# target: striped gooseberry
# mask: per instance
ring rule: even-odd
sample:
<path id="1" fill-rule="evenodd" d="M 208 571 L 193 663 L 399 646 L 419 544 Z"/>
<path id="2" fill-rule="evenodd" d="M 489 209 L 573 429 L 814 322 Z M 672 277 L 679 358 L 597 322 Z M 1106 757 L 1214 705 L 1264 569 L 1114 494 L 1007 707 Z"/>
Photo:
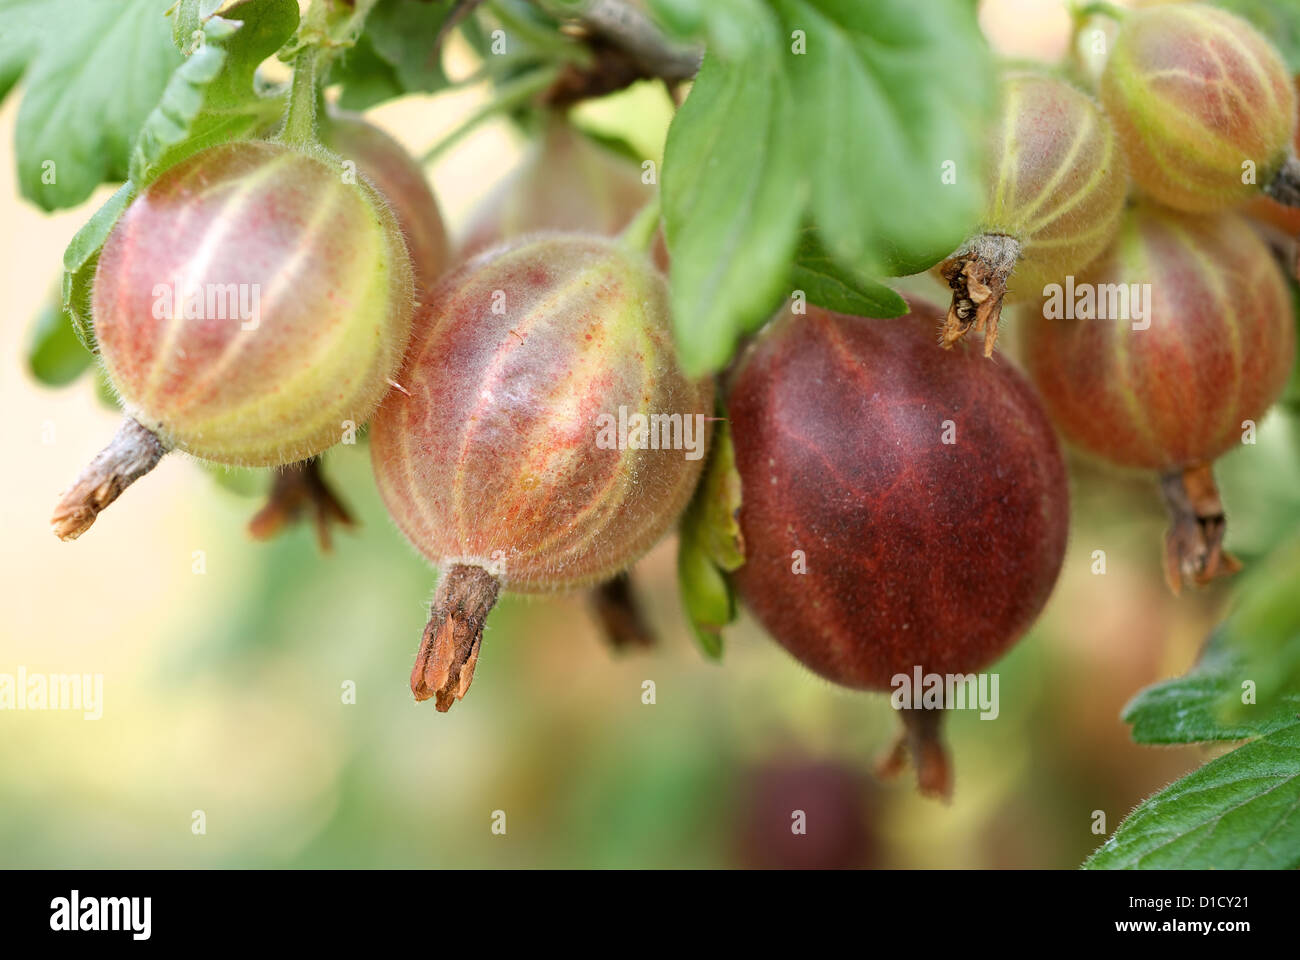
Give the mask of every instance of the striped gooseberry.
<path id="1" fill-rule="evenodd" d="M 1128 212 L 1115 245 L 1098 264 L 1063 290 L 1059 310 L 1049 302 L 1044 316 L 1025 326 L 1026 366 L 1058 428 L 1077 448 L 1113 465 L 1158 472 L 1171 520 L 1165 548 L 1166 578 L 1176 593 L 1187 579 L 1199 585 L 1237 568 L 1236 561 L 1222 550 L 1226 521 L 1211 469 L 1212 461 L 1239 444 L 1282 392 L 1293 361 L 1295 336 L 1290 295 L 1281 269 L 1267 246 L 1240 214 L 1189 215 L 1144 202 Z"/>
<path id="2" fill-rule="evenodd" d="M 645 256 L 607 238 L 560 233 L 529 236 L 483 254 L 446 275 L 433 292 L 399 380 L 374 417 L 370 437 L 374 473 L 388 510 L 410 542 L 440 570 L 439 583 L 410 682 L 417 701 L 435 697 L 438 710 L 448 710 L 470 687 L 487 615 L 501 590 L 536 593 L 594 585 L 623 571 L 666 532 L 682 511 L 699 476 L 712 410 L 712 386 L 687 379 L 679 367 L 669 323 L 666 281 Z"/>
<path id="3" fill-rule="evenodd" d="M 563 110 L 554 107 L 544 115 L 541 136 L 520 168 L 486 200 L 473 218 L 462 245 L 461 255 L 466 258 L 507 240 L 539 231 L 566 231 L 613 236 L 626 227 L 651 198 L 655 188 L 643 182 L 641 170 L 630 160 L 596 143 L 574 127 Z M 666 269 L 668 261 L 662 236 L 656 238 L 652 257 L 661 269 Z"/>
<path id="4" fill-rule="evenodd" d="M 1159 5 L 1122 13 L 1119 32 L 1100 78 L 1100 96 L 1120 135 L 1135 182 L 1160 203 L 1187 212 L 1214 212 L 1247 202 L 1264 190 L 1288 205 L 1300 205 L 1300 167 L 1291 146 L 1297 130 L 1297 100 L 1292 78 L 1278 52 L 1262 34 L 1240 17 L 1203 3 Z"/>
<path id="5" fill-rule="evenodd" d="M 448 241 L 437 203 L 420 166 L 401 144 L 383 130 L 355 114 L 340 112 L 330 114 L 321 121 L 321 138 L 325 146 L 356 164 L 357 171 L 368 179 L 390 204 L 403 233 L 413 268 L 417 297 L 438 279 L 448 265 Z"/>
<path id="6" fill-rule="evenodd" d="M 281 466 L 316 455 L 339 440 L 348 426 L 363 423 L 376 407 L 398 367 L 410 332 L 413 297 L 411 266 L 399 226 L 384 199 L 362 178 L 346 181 L 340 158 L 319 148 L 301 148 L 270 141 L 244 141 L 212 146 L 171 167 L 132 202 L 110 233 L 98 259 L 92 297 L 93 327 L 103 365 L 128 417 L 114 441 L 87 468 L 57 506 L 52 525 L 60 538 L 76 538 L 130 484 L 173 448 L 224 465 Z"/>
<path id="7" fill-rule="evenodd" d="M 943 326 L 940 343 L 949 348 L 973 327 L 984 334 L 985 356 L 992 356 L 1002 304 L 1037 298 L 1044 287 L 1085 266 L 1102 254 L 1118 228 L 1128 188 L 1125 163 L 1112 125 L 1095 101 L 1058 77 L 1018 71 L 1003 78 L 999 115 L 990 135 L 985 209 L 978 234 L 939 266 L 940 273 L 954 292 Z"/>
<path id="8" fill-rule="evenodd" d="M 437 202 L 420 166 L 395 138 L 357 114 L 331 111 L 321 118 L 320 134 L 323 144 L 356 168 L 343 171 L 348 175 L 361 174 L 385 197 L 402 231 L 412 263 L 416 297 L 426 292 L 448 266 L 448 241 Z M 258 540 L 270 539 L 305 515 L 313 524 L 321 550 L 329 551 L 331 542 L 330 525 L 353 526 L 353 517 L 325 480 L 319 459 L 312 459 L 277 468 L 265 505 L 249 522 L 249 533 Z"/>

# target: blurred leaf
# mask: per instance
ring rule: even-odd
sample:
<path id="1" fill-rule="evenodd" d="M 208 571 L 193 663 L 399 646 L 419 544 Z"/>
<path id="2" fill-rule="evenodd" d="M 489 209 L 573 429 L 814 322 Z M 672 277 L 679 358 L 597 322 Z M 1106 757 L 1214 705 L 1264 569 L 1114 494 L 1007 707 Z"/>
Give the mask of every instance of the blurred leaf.
<path id="1" fill-rule="evenodd" d="M 1300 720 L 1289 723 L 1213 761 L 1143 802 L 1083 866 L 1092 869 L 1294 869 L 1300 866 Z"/>
<path id="2" fill-rule="evenodd" d="M 29 369 L 37 380 L 49 386 L 63 386 L 76 380 L 93 363 L 93 356 L 78 337 L 57 299 L 45 302 L 38 313 L 32 329 L 27 356 Z"/>
<path id="3" fill-rule="evenodd" d="M 329 78 L 330 83 L 341 83 L 342 87 L 338 104 L 345 110 L 362 111 L 378 103 L 401 96 L 403 90 L 394 68 L 377 54 L 369 38 L 363 34 L 352 47 L 332 69 Z"/>
<path id="4" fill-rule="evenodd" d="M 8 94 L 42 44 L 56 27 L 56 22 L 47 13 L 52 7 L 50 0 L 0 0 L 0 102 Z"/>
<path id="5" fill-rule="evenodd" d="M 1296 348 L 1297 352 L 1297 361 L 1293 368 L 1286 388 L 1279 402 L 1293 415 L 1300 416 L 1300 284 L 1288 271 L 1285 275 L 1290 293 L 1297 334 Z"/>
<path id="6" fill-rule="evenodd" d="M 814 230 L 804 229 L 795 256 L 791 283 L 794 289 L 803 290 L 810 303 L 837 312 L 860 317 L 887 318 L 898 317 L 908 312 L 907 302 L 894 290 L 874 279 L 856 274 L 838 264 L 825 252 Z"/>
<path id="7" fill-rule="evenodd" d="M 1300 582 L 1300 537 L 1293 537 L 1244 579 L 1230 617 L 1212 634 L 1196 667 L 1183 677 L 1150 687 L 1138 694 L 1124 710 L 1124 720 L 1132 724 L 1134 741 L 1146 743 L 1181 743 L 1234 740 L 1266 733 L 1290 722 L 1300 708 L 1300 597 L 1295 588 Z M 1243 686 L 1248 681 L 1253 689 L 1253 703 L 1243 703 Z"/>
<path id="8" fill-rule="evenodd" d="M 691 38 L 699 36 L 704 30 L 704 13 L 698 0 L 649 0 L 648 6 L 657 23 L 670 35 L 681 38 Z"/>
<path id="9" fill-rule="evenodd" d="M 369 14 L 365 24 L 364 36 L 368 37 L 377 56 L 392 67 L 394 75 L 403 92 L 433 92 L 445 86 L 447 82 L 439 57 L 430 58 L 433 43 L 455 4 L 450 0 L 380 0 Z"/>
<path id="10" fill-rule="evenodd" d="M 156 105 L 169 77 L 182 58 L 171 43 L 171 23 L 164 15 L 172 0 L 120 0 L 110 3 L 86 3 L 73 0 L 41 0 L 38 12 L 30 4 L 10 2 L 0 7 L 0 74 L 12 79 L 17 61 L 27 60 L 24 98 L 18 115 L 15 138 L 19 182 L 22 195 L 46 211 L 78 205 L 102 182 L 126 180 L 131 146 L 144 119 Z"/>
<path id="11" fill-rule="evenodd" d="M 1290 0 L 1210 0 L 1211 4 L 1240 16 L 1253 24 L 1276 46 L 1293 74 L 1300 74 L 1300 5 Z"/>
<path id="12" fill-rule="evenodd" d="M 145 186 L 171 166 L 209 146 L 249 135 L 280 114 L 284 106 L 278 97 L 261 97 L 253 86 L 257 66 L 289 40 L 298 24 L 297 0 L 246 0 L 223 7 L 220 16 L 210 16 L 201 26 L 204 39 L 170 77 L 159 101 L 145 120 L 130 157 L 130 179 L 139 186 Z"/>

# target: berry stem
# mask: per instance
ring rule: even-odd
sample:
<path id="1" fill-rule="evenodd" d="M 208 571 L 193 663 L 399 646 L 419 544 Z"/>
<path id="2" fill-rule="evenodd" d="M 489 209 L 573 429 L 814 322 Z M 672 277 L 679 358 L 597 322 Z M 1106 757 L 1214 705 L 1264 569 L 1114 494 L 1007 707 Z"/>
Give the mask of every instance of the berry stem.
<path id="1" fill-rule="evenodd" d="M 1121 23 L 1127 15 L 1128 11 L 1118 5 L 1102 0 L 1093 0 L 1093 2 L 1080 3 L 1075 5 L 1071 12 L 1076 23 L 1080 23 L 1095 15 L 1104 16 Z"/>
<path id="2" fill-rule="evenodd" d="M 1198 586 L 1204 586 L 1216 577 L 1234 574 L 1241 568 L 1239 561 L 1223 550 L 1223 541 L 1226 531 L 1226 518 L 1210 463 L 1203 463 L 1161 475 L 1161 487 L 1171 523 L 1165 540 L 1165 569 L 1167 585 L 1176 596 L 1186 580 Z"/>
<path id="3" fill-rule="evenodd" d="M 592 589 L 589 596 L 591 603 L 604 631 L 609 646 L 615 650 L 623 651 L 635 648 L 650 649 L 656 645 L 656 638 L 646 621 L 642 608 L 632 587 L 630 575 L 624 572 Z"/>
<path id="4" fill-rule="evenodd" d="M 923 795 L 949 801 L 953 790 L 953 773 L 950 758 L 942 737 L 943 711 L 916 708 L 898 710 L 903 728 L 893 746 L 877 765 L 877 775 L 891 779 L 899 774 L 910 756 L 916 771 L 918 788 Z"/>
<path id="5" fill-rule="evenodd" d="M 431 615 L 424 632 L 411 677 L 411 688 L 417 702 L 436 697 L 436 709 L 444 713 L 466 693 L 472 681 L 487 616 L 495 604 L 501 585 L 497 578 L 482 567 L 468 564 L 453 564 L 441 577 L 431 608 Z"/>
<path id="6" fill-rule="evenodd" d="M 124 421 L 109 445 L 102 450 L 81 473 L 56 506 L 51 521 L 55 534 L 62 540 L 75 540 L 92 525 L 99 513 L 115 500 L 130 484 L 153 469 L 168 450 L 168 446 L 155 434 L 128 416 Z"/>
<path id="7" fill-rule="evenodd" d="M 301 50 L 294 62 L 293 75 L 285 121 L 279 136 L 282 143 L 297 146 L 307 146 L 316 142 L 317 81 L 318 67 L 322 52 L 319 47 L 309 46 Z"/>
<path id="8" fill-rule="evenodd" d="M 320 550 L 327 553 L 332 549 L 330 530 L 332 522 L 344 527 L 354 527 L 356 523 L 346 508 L 333 492 L 325 480 L 318 460 L 309 460 L 277 468 L 266 503 L 250 521 L 248 527 L 250 534 L 257 540 L 270 540 L 288 525 L 297 521 L 305 509 L 310 510 Z"/>
<path id="9" fill-rule="evenodd" d="M 429 166 L 439 159 L 441 155 L 467 135 L 483 122 L 499 113 L 509 111 L 525 104 L 546 90 L 554 81 L 559 73 L 559 67 L 549 66 L 535 69 L 497 87 L 496 97 L 446 134 L 419 158 L 421 166 Z"/>
<path id="10" fill-rule="evenodd" d="M 984 336 L 984 355 L 991 358 L 997 338 L 1002 305 L 1008 281 L 1020 256 L 1021 244 L 1013 237 L 1001 234 L 983 234 L 975 237 L 941 264 L 940 273 L 953 291 L 951 305 L 941 328 L 940 343 L 946 349 L 951 349 L 973 327 Z"/>
<path id="11" fill-rule="evenodd" d="M 1300 161 L 1293 153 L 1286 160 L 1274 178 L 1264 188 L 1264 192 L 1280 205 L 1291 207 L 1300 207 Z"/>

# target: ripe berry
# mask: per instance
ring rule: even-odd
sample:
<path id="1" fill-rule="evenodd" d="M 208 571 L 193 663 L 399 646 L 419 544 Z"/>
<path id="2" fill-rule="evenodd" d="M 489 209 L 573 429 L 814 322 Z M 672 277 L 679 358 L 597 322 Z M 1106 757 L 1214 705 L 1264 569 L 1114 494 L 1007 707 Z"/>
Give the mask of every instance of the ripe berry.
<path id="1" fill-rule="evenodd" d="M 78 480 L 55 511 L 56 534 L 73 539 L 90 526 L 98 512 L 172 447 L 218 463 L 257 466 L 281 465 L 314 456 L 338 441 L 346 423 L 360 424 L 370 416 L 399 365 L 409 333 L 413 294 L 410 261 L 398 226 L 386 203 L 366 182 L 344 183 L 338 156 L 272 142 L 237 142 L 211 147 L 169 169 L 131 204 L 108 236 L 98 262 L 93 295 L 93 325 L 103 363 L 129 418 L 121 434 Z"/>
<path id="2" fill-rule="evenodd" d="M 630 161 L 598 145 L 573 127 L 561 111 L 547 115 L 542 135 L 522 167 L 488 199 L 473 220 L 461 249 L 465 258 L 510 239 L 539 231 L 554 230 L 613 236 L 622 231 L 653 196 L 653 186 L 642 183 L 640 169 Z M 660 237 L 654 248 L 654 259 L 661 268 L 667 267 L 667 252 Z"/>
<path id="3" fill-rule="evenodd" d="M 1294 331 L 1289 290 L 1267 246 L 1239 215 L 1193 216 L 1142 204 L 1128 214 L 1112 251 L 1077 283 L 1071 320 L 1050 315 L 1027 325 L 1025 345 L 1028 368 L 1056 424 L 1074 445 L 1114 465 L 1159 471 L 1173 523 L 1166 545 L 1166 574 L 1176 593 L 1185 577 L 1199 584 L 1236 569 L 1236 562 L 1222 551 L 1224 520 L 1210 464 L 1241 441 L 1247 420 L 1258 421 L 1283 390 L 1294 354 Z"/>
<path id="4" fill-rule="evenodd" d="M 985 334 L 985 356 L 992 355 L 1002 303 L 1036 299 L 1044 287 L 1083 267 L 1101 255 L 1119 227 L 1128 185 L 1123 157 L 1110 121 L 1092 99 L 1056 77 L 1018 72 L 1004 79 L 999 119 L 991 132 L 986 209 L 980 233 L 939 267 L 955 293 L 942 331 L 942 344 L 949 348 L 973 326 Z"/>
<path id="5" fill-rule="evenodd" d="M 372 460 L 381 494 L 400 530 L 442 573 L 411 681 L 417 701 L 436 696 L 438 709 L 446 711 L 470 686 L 486 616 L 501 588 L 532 594 L 595 584 L 624 570 L 665 532 L 684 507 L 699 474 L 711 405 L 711 385 L 687 380 L 678 365 L 670 330 L 665 280 L 645 258 L 606 238 L 542 233 L 485 254 L 445 276 L 429 299 L 430 317 L 422 319 L 399 383 L 376 414 L 371 431 Z M 679 446 L 693 443 L 696 450 L 643 448 L 650 435 L 607 431 L 609 417 L 635 424 L 639 415 L 672 417 Z"/>
<path id="6" fill-rule="evenodd" d="M 1300 170 L 1290 149 L 1296 132 L 1296 93 L 1284 62 L 1269 41 L 1247 22 L 1227 12 L 1202 4 L 1191 3 L 1150 7 L 1127 12 L 1101 78 L 1100 95 L 1127 151 L 1134 181 L 1157 200 L 1176 209 L 1193 212 L 1218 211 L 1250 200 L 1262 187 L 1283 202 L 1300 206 Z"/>
<path id="7" fill-rule="evenodd" d="M 402 229 L 414 271 L 417 295 L 437 280 L 448 264 L 448 243 L 437 203 L 420 166 L 394 138 L 357 115 L 343 113 L 329 115 L 322 123 L 321 134 L 324 144 L 344 158 L 355 162 L 358 169 L 388 201 Z"/>
<path id="8" fill-rule="evenodd" d="M 1062 564 L 1068 524 L 1068 492 L 1064 465 L 1048 419 L 1028 384 L 1008 366 L 988 363 L 966 346 L 950 352 L 933 350 L 928 306 L 914 302 L 911 316 L 887 324 L 810 308 L 806 317 L 783 314 L 744 355 L 729 388 L 727 407 L 741 487 L 740 523 L 745 559 L 735 576 L 740 595 L 775 639 L 808 668 L 841 686 L 884 691 L 899 674 L 965 674 L 993 662 L 1029 627 L 1046 601 Z M 938 714 L 915 709 L 902 712 L 912 737 L 922 789 L 946 794 L 951 779 L 937 737 Z"/>

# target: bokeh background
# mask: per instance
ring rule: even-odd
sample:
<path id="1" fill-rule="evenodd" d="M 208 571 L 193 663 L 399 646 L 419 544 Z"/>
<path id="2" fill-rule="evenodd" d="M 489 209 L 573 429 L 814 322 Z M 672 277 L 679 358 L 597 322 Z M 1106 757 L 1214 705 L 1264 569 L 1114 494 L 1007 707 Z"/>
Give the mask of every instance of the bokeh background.
<path id="1" fill-rule="evenodd" d="M 1159 552 L 1164 520 L 1153 482 L 1072 463 L 1073 529 L 1065 571 L 1039 625 L 1001 662 L 1001 718 L 989 723 L 968 712 L 948 719 L 957 790 L 950 806 L 918 797 L 909 779 L 875 781 L 871 768 L 897 732 L 887 698 L 840 691 L 799 667 L 747 618 L 728 633 L 725 661 L 715 666 L 694 649 L 676 596 L 673 542 L 661 543 L 634 571 L 660 643 L 652 652 L 611 653 L 583 596 L 505 600 L 491 617 L 472 693 L 445 716 L 412 701 L 407 680 L 435 577 L 389 522 L 375 492 L 364 444 L 330 450 L 324 468 L 362 524 L 322 557 L 307 527 L 266 545 L 250 541 L 244 526 L 259 504 L 256 488 L 239 493 L 177 454 L 122 498 L 81 541 L 61 544 L 47 527 L 55 498 L 118 423 L 87 377 L 65 390 L 39 386 L 25 367 L 27 331 L 56 281 L 65 244 L 108 190 L 81 209 L 47 216 L 16 199 L 12 141 L 18 96 L 0 110 L 0 452 L 0 672 L 103 674 L 103 719 L 56 711 L 0 712 L 0 867 L 687 867 L 810 865 L 902 867 L 1075 867 L 1099 844 L 1094 811 L 1103 811 L 1107 834 L 1139 800 L 1210 758 L 1199 748 L 1136 747 L 1118 713 L 1141 686 L 1187 670 L 1229 597 L 1226 585 L 1174 600 L 1161 582 Z M 1300 454 L 1291 425 L 1276 416 L 1263 425 L 1259 443 L 1230 454 L 1220 469 L 1234 547 L 1248 558 L 1266 550 L 1300 513 Z M 527 143 L 505 119 L 482 126 L 429 170 L 453 234 L 521 159 Z M 982 20 L 1007 56 L 1057 57 L 1066 50 L 1069 22 L 1056 0 L 986 2 Z M 470 89 L 388 103 L 370 115 L 418 155 L 485 100 L 486 90 Z M 587 125 L 618 131 L 654 155 L 670 110 L 661 91 L 641 89 L 581 109 Z M 791 810 L 807 811 L 809 836 L 791 837 Z M 1093 550 L 1106 551 L 1106 574 L 1093 574 Z M 457 46 L 452 73 L 474 69 Z M 506 834 L 493 834 L 494 811 L 505 811 Z M 642 703 L 644 681 L 655 681 L 656 703 Z"/>

